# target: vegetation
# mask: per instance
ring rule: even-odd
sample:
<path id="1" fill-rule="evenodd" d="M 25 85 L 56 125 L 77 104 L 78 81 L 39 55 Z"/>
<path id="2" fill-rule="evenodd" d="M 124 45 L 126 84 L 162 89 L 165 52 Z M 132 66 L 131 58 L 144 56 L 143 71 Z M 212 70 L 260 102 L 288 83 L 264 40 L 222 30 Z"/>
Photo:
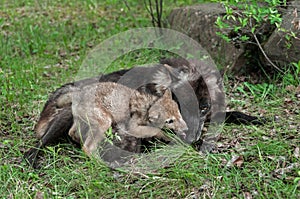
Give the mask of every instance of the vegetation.
<path id="1" fill-rule="evenodd" d="M 91 48 L 112 35 L 131 28 L 152 26 L 147 10 L 137 1 L 99 1 L 91 0 L 85 1 L 65 0 L 45 1 L 23 0 L 21 1 L 3 1 L 0 8 L 0 86 L 0 102 L 1 106 L 0 119 L 0 198 L 153 198 L 195 198 L 199 197 L 216 198 L 294 198 L 300 198 L 300 166 L 299 162 L 300 131 L 299 127 L 300 119 L 299 105 L 300 93 L 299 80 L 292 70 L 284 75 L 273 79 L 269 84 L 255 84 L 251 82 L 244 82 L 245 78 L 225 78 L 226 91 L 229 108 L 263 116 L 271 120 L 264 126 L 244 126 L 230 125 L 224 126 L 218 144 L 218 148 L 212 154 L 200 154 L 189 147 L 182 148 L 183 154 L 170 165 L 148 173 L 131 173 L 119 171 L 113 171 L 103 164 L 86 157 L 79 148 L 70 143 L 51 146 L 44 150 L 42 169 L 34 170 L 21 160 L 23 153 L 36 142 L 33 126 L 50 92 L 72 80 L 85 56 Z M 168 52 L 144 49 L 130 53 L 121 57 L 112 64 L 111 71 L 144 63 L 157 62 L 161 56 L 169 56 Z M 164 14 L 174 7 L 195 3 L 191 0 L 187 2 L 176 0 L 164 5 L 165 10 Z M 299 63 L 294 63 L 299 74 Z"/>
<path id="2" fill-rule="evenodd" d="M 288 0 L 266 0 L 262 1 L 252 0 L 224 0 L 219 2 L 225 7 L 226 13 L 224 16 L 219 16 L 216 21 L 216 24 L 221 31 L 216 33 L 225 40 L 234 44 L 238 46 L 242 43 L 246 43 L 251 44 L 257 46 L 257 50 L 261 51 L 262 54 L 272 67 L 283 74 L 285 72 L 277 66 L 268 56 L 265 52 L 262 45 L 268 38 L 265 32 L 268 29 L 277 29 L 285 33 L 286 48 L 291 48 L 291 39 L 294 38 L 298 39 L 295 32 L 291 30 L 287 30 L 281 27 L 282 19 L 282 12 L 278 9 L 288 6 Z M 295 14 L 294 19 L 297 19 L 297 14 Z"/>

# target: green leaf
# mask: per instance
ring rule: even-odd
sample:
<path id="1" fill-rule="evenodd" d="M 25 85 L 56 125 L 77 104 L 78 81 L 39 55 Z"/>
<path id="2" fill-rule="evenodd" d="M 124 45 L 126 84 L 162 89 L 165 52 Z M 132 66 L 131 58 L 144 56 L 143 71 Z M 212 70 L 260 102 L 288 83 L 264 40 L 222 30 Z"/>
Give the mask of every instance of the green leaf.
<path id="1" fill-rule="evenodd" d="M 242 26 L 244 27 L 247 26 L 248 20 L 248 18 L 244 18 L 242 22 Z"/>
<path id="2" fill-rule="evenodd" d="M 220 32 L 216 32 L 216 35 L 220 37 L 227 42 L 230 42 L 231 40 L 228 36 Z"/>
<path id="3" fill-rule="evenodd" d="M 242 35 L 244 36 L 241 36 L 241 40 L 244 41 L 248 41 L 249 39 L 250 38 L 246 35 Z"/>
<path id="4" fill-rule="evenodd" d="M 237 26 L 235 27 L 234 28 L 234 32 L 237 32 L 242 28 Z"/>

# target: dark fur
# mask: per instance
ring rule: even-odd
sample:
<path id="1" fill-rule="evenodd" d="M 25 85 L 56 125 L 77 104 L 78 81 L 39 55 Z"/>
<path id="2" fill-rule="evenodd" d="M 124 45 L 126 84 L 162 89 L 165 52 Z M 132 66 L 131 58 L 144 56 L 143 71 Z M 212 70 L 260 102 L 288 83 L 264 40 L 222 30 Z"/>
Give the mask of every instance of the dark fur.
<path id="1" fill-rule="evenodd" d="M 108 81 L 113 82 L 117 82 L 123 75 L 130 70 L 121 70 L 109 74 L 94 78 L 87 79 L 67 84 L 64 85 L 51 94 L 43 110 L 40 115 L 40 118 L 35 128 L 37 136 L 40 140 L 38 144 L 33 148 L 26 152 L 24 156 L 30 164 L 34 165 L 40 148 L 45 146 L 52 142 L 57 141 L 59 137 L 62 137 L 67 134 L 73 123 L 73 118 L 71 110 L 71 100 L 67 96 L 71 93 L 76 91 L 84 86 L 97 82 L 104 82 Z M 210 105 L 215 101 L 218 101 L 222 96 L 220 92 L 216 92 L 216 96 L 212 99 L 209 94 L 209 91 L 204 79 L 211 77 L 207 75 L 203 77 L 199 74 L 199 64 L 203 65 L 206 63 L 189 61 L 182 59 L 176 59 L 167 59 L 161 60 L 161 64 L 166 64 L 176 69 L 181 70 L 185 69 L 189 70 L 192 75 L 189 79 L 189 82 L 196 94 L 198 101 L 200 114 L 206 116 L 206 121 L 209 121 L 211 117 L 211 109 Z M 234 112 L 226 112 L 226 123 L 245 124 L 263 124 L 264 121 L 256 117 L 247 115 L 240 112 L 232 111 Z M 149 84 L 145 87 L 147 92 L 156 93 L 155 86 Z M 134 146 L 129 149 L 131 151 L 135 151 Z M 200 124 L 199 130 L 201 133 L 202 127 Z M 207 71 L 207 73 L 214 73 L 211 71 Z M 198 71 L 196 70 L 198 65 Z"/>

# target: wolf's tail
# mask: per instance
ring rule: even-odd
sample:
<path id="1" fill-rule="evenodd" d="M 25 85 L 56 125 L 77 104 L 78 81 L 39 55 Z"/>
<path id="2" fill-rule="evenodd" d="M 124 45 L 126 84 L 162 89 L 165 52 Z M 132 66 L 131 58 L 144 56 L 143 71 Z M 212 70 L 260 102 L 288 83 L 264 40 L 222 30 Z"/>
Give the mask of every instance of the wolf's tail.
<path id="1" fill-rule="evenodd" d="M 57 142 L 59 139 L 67 134 L 73 123 L 73 118 L 72 114 L 71 107 L 69 107 L 62 110 L 61 111 L 49 124 L 48 128 L 37 144 L 32 148 L 27 151 L 24 155 L 24 159 L 32 166 L 37 169 L 37 158 L 40 151 L 43 147 L 51 143 Z"/>

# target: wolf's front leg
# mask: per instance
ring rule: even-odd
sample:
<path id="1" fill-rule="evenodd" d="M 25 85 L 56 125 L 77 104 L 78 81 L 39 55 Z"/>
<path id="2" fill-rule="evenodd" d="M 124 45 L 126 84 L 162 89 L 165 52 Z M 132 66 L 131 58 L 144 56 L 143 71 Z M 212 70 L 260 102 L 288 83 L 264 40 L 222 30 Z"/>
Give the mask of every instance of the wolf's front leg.
<path id="1" fill-rule="evenodd" d="M 90 128 L 89 127 L 88 135 L 84 142 L 83 143 L 83 150 L 88 156 L 92 156 L 97 154 L 98 150 L 99 143 L 105 139 L 105 132 L 108 130 L 111 125 L 111 123 L 109 119 L 105 120 L 107 121 L 98 121 L 96 125 L 92 124 Z"/>
<path id="2" fill-rule="evenodd" d="M 103 113 L 100 117 L 99 113 L 97 114 L 98 115 L 89 113 L 88 115 L 84 116 L 81 115 L 80 117 L 74 117 L 74 122 L 76 125 L 75 129 L 76 128 L 75 132 L 76 136 L 74 136 L 74 131 L 74 127 L 71 128 L 72 131 L 69 132 L 69 134 L 73 135 L 72 137 L 76 139 L 76 138 L 81 140 L 82 146 L 83 151 L 90 157 L 97 154 L 98 150 L 99 143 L 104 140 L 105 136 L 105 132 L 108 130 L 112 123 L 112 119 L 104 114 Z"/>
<path id="3" fill-rule="evenodd" d="M 169 140 L 169 139 L 160 128 L 150 126 L 138 125 L 132 125 L 128 132 L 129 135 L 139 138 L 144 138 L 155 137 L 160 139 Z"/>

